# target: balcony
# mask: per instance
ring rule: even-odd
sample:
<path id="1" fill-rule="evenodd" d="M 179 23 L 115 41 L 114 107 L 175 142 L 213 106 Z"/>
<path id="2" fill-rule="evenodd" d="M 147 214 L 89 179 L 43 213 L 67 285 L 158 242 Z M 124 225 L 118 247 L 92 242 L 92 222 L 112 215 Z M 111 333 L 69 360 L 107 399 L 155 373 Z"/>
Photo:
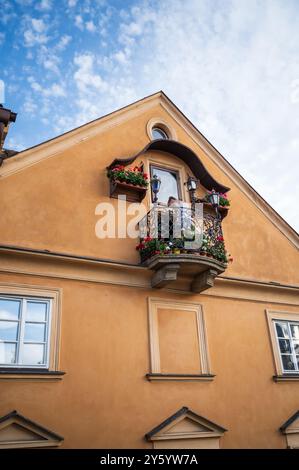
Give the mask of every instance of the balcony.
<path id="1" fill-rule="evenodd" d="M 221 223 L 223 216 L 220 212 L 216 214 L 214 209 L 204 204 L 195 204 L 196 208 L 184 207 L 177 208 L 156 206 L 139 222 L 140 242 L 136 248 L 140 252 L 141 264 L 154 272 L 150 281 L 153 288 L 161 288 L 166 286 L 177 287 L 182 280 L 189 283 L 191 292 L 199 293 L 213 286 L 215 277 L 224 272 L 227 266 L 228 258 L 224 243 Z"/>

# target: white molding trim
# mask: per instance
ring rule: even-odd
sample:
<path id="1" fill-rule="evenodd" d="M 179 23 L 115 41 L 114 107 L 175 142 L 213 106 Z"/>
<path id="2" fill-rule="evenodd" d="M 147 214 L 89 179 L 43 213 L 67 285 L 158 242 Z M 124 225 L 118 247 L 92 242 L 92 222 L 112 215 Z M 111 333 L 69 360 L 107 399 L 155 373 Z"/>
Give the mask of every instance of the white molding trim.
<path id="1" fill-rule="evenodd" d="M 160 353 L 159 342 L 158 310 L 159 309 L 165 309 L 185 311 L 191 313 L 195 313 L 196 317 L 197 338 L 198 346 L 198 352 L 200 367 L 198 374 L 210 374 L 210 367 L 208 355 L 207 342 L 204 319 L 203 309 L 201 304 L 195 302 L 175 301 L 161 298 L 149 297 L 148 302 L 149 328 L 149 335 L 151 358 L 151 367 L 150 374 L 157 374 L 161 373 Z"/>
<path id="2" fill-rule="evenodd" d="M 177 140 L 177 136 L 175 128 L 170 124 L 163 118 L 157 117 L 153 117 L 147 122 L 146 129 L 149 140 L 152 141 L 153 140 L 152 133 L 152 129 L 155 127 L 160 128 L 166 133 L 168 138 L 172 140 Z"/>
<path id="3" fill-rule="evenodd" d="M 102 284 L 137 288 L 151 290 L 151 278 L 152 272 L 144 267 L 136 265 L 128 265 L 119 261 L 112 262 L 94 259 L 85 259 L 69 254 L 67 258 L 57 253 L 47 253 L 27 251 L 23 248 L 21 252 L 11 247 L 0 247 L 0 273 L 20 275 L 23 281 L 27 275 L 42 278 L 65 279 Z M 237 278 L 228 278 L 220 276 L 215 279 L 215 283 L 213 287 L 198 295 L 202 296 L 214 297 L 271 304 L 299 306 L 299 285 L 285 285 L 263 282 L 258 280 Z M 190 295 L 195 296 L 190 290 L 189 282 L 178 286 L 178 288 L 165 288 L 164 291 L 174 294 Z"/>

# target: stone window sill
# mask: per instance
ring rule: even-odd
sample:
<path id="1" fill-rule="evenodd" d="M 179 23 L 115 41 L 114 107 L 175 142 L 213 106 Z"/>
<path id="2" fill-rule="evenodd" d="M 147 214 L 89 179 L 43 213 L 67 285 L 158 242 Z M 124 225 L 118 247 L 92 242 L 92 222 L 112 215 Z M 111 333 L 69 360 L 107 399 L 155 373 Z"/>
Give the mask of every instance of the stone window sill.
<path id="1" fill-rule="evenodd" d="M 276 382 L 290 382 L 299 381 L 299 374 L 285 374 L 281 375 L 275 375 L 273 376 L 273 380 Z"/>
<path id="2" fill-rule="evenodd" d="M 215 375 L 209 374 L 168 374 L 152 373 L 148 373 L 150 374 L 146 374 L 146 378 L 150 381 L 189 381 L 211 381 L 214 379 Z"/>
<path id="3" fill-rule="evenodd" d="M 17 381 L 39 381 L 37 382 L 46 381 L 61 381 L 66 372 L 60 371 L 56 371 L 44 369 L 16 368 L 0 368 L 0 381 L 14 380 Z"/>

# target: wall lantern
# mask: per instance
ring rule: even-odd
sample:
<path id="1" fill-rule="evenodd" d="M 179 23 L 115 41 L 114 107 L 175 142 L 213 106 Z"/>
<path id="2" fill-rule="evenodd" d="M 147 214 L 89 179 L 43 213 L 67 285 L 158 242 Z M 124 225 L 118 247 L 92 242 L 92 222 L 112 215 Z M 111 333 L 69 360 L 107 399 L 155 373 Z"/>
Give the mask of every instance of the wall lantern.
<path id="1" fill-rule="evenodd" d="M 197 188 L 198 180 L 197 180 L 191 176 L 188 176 L 188 178 L 187 182 L 183 183 L 187 186 L 188 191 L 190 194 L 191 202 L 194 203 L 195 201 L 195 193 Z"/>
<path id="2" fill-rule="evenodd" d="M 160 189 L 161 184 L 161 180 L 157 175 L 153 175 L 153 176 L 150 182 L 151 184 L 152 193 L 154 194 L 153 203 L 157 203 L 158 199 L 157 195 Z"/>
<path id="3" fill-rule="evenodd" d="M 209 201 L 213 206 L 213 207 L 217 209 L 219 207 L 220 197 L 219 193 L 218 193 L 213 189 L 209 195 Z"/>
<path id="4" fill-rule="evenodd" d="M 208 198 L 210 203 L 212 204 L 216 212 L 216 220 L 219 220 L 221 217 L 219 213 L 219 209 L 220 199 L 220 194 L 218 193 L 213 189 L 210 193 Z"/>

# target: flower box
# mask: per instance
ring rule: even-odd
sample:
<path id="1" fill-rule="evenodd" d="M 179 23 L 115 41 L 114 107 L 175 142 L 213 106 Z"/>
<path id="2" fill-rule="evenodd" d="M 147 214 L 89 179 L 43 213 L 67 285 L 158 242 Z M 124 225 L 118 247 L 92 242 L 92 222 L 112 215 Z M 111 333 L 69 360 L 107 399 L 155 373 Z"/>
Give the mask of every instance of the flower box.
<path id="1" fill-rule="evenodd" d="M 147 188 L 143 186 L 140 186 L 114 180 L 110 180 L 110 197 L 117 199 L 119 195 L 125 195 L 127 201 L 132 202 L 141 202 L 144 198 L 146 194 Z"/>
<path id="2" fill-rule="evenodd" d="M 229 206 L 218 206 L 218 210 L 220 214 L 222 219 L 227 215 L 229 210 Z M 215 211 L 215 209 L 212 204 L 208 202 L 202 201 L 204 208 L 207 208 L 212 210 Z"/>
<path id="3" fill-rule="evenodd" d="M 126 196 L 126 200 L 130 202 L 140 202 L 144 199 L 148 186 L 148 175 L 144 171 L 143 166 L 143 162 L 140 165 L 133 168 L 127 168 L 122 165 L 111 166 L 107 168 L 107 175 L 110 181 L 110 197 L 117 198 L 121 195 Z"/>

